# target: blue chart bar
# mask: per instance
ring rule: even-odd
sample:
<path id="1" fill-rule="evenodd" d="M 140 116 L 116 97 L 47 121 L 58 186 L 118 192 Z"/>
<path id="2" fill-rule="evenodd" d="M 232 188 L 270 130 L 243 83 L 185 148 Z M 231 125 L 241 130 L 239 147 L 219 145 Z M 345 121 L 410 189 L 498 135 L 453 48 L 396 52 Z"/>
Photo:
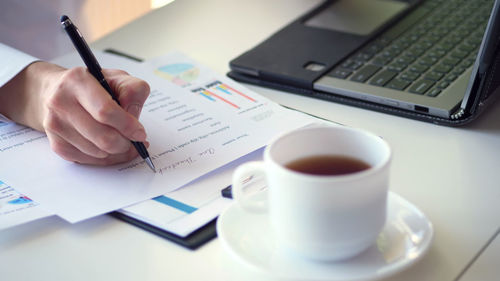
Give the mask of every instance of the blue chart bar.
<path id="1" fill-rule="evenodd" d="M 223 88 L 219 86 L 215 88 L 218 89 L 218 90 L 230 95 L 232 95 L 232 93 L 226 89 Z"/>
<path id="2" fill-rule="evenodd" d="M 208 94 L 204 92 L 206 91 L 201 91 L 203 92 L 199 92 L 200 94 L 201 95 L 212 101 L 217 101 Z"/>
<path id="3" fill-rule="evenodd" d="M 152 199 L 158 202 L 177 209 L 184 212 L 189 214 L 192 213 L 197 210 L 197 208 L 190 206 L 178 201 L 162 195 L 154 198 Z"/>

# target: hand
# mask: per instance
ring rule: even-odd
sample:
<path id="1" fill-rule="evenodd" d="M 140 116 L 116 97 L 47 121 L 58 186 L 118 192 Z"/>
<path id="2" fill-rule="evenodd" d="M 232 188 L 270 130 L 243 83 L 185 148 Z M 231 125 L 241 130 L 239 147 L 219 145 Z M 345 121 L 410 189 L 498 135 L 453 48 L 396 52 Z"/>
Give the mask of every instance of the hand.
<path id="1" fill-rule="evenodd" d="M 84 68 L 65 69 L 46 62 L 36 62 L 29 66 L 8 83 L 0 88 L 0 112 L 14 121 L 34 128 L 47 134 L 52 149 L 59 155 L 66 160 L 84 164 L 101 165 L 109 165 L 128 161 L 136 157 L 137 153 L 130 141 L 146 142 L 146 132 L 138 120 L 143 105 L 150 91 L 148 84 L 140 79 L 135 78 L 120 70 L 103 70 L 106 79 L 120 102 L 121 107 L 117 104 L 90 73 Z"/>

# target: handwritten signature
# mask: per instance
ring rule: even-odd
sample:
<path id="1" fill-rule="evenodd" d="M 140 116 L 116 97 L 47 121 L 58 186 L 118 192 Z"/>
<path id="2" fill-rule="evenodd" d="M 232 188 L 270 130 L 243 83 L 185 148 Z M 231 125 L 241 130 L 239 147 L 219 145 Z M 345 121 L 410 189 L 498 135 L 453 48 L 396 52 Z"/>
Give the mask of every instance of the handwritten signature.
<path id="1" fill-rule="evenodd" d="M 209 156 L 214 155 L 216 151 L 215 150 L 214 148 L 208 148 L 204 150 L 195 154 L 195 157 L 191 156 L 188 157 L 181 160 L 176 161 L 158 169 L 158 173 L 162 175 L 167 172 L 170 171 L 178 169 L 184 167 L 190 166 L 198 160 L 205 157 Z"/>

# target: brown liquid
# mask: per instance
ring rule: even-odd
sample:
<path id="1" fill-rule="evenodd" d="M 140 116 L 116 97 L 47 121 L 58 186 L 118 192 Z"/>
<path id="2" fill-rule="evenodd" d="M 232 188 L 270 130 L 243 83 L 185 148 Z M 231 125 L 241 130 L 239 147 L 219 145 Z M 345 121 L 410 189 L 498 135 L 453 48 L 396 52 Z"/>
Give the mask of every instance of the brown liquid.
<path id="1" fill-rule="evenodd" d="M 341 175 L 353 173 L 362 171 L 370 168 L 370 165 L 360 160 L 350 157 L 334 155 L 323 155 L 319 156 L 314 156 L 302 158 L 291 162 L 284 166 L 297 172 L 315 175 Z"/>

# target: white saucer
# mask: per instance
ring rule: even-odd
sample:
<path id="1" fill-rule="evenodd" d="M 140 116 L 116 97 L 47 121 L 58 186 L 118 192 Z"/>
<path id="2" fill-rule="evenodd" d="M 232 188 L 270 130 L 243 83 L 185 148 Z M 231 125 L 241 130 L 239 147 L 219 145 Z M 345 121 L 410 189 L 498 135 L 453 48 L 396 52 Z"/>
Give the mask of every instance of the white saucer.
<path id="1" fill-rule="evenodd" d="M 217 225 L 218 236 L 224 248 L 233 256 L 245 264 L 276 277 L 291 279 L 318 280 L 340 280 L 344 281 L 361 280 L 374 280 L 389 276 L 406 268 L 421 258 L 429 248 L 433 235 L 433 226 L 426 216 L 412 204 L 395 193 L 389 192 L 387 223 L 373 246 L 354 258 L 340 262 L 313 262 L 276 250 L 274 238 L 270 234 L 270 228 L 266 214 L 256 214 L 243 211 L 235 202 L 218 218 Z"/>

